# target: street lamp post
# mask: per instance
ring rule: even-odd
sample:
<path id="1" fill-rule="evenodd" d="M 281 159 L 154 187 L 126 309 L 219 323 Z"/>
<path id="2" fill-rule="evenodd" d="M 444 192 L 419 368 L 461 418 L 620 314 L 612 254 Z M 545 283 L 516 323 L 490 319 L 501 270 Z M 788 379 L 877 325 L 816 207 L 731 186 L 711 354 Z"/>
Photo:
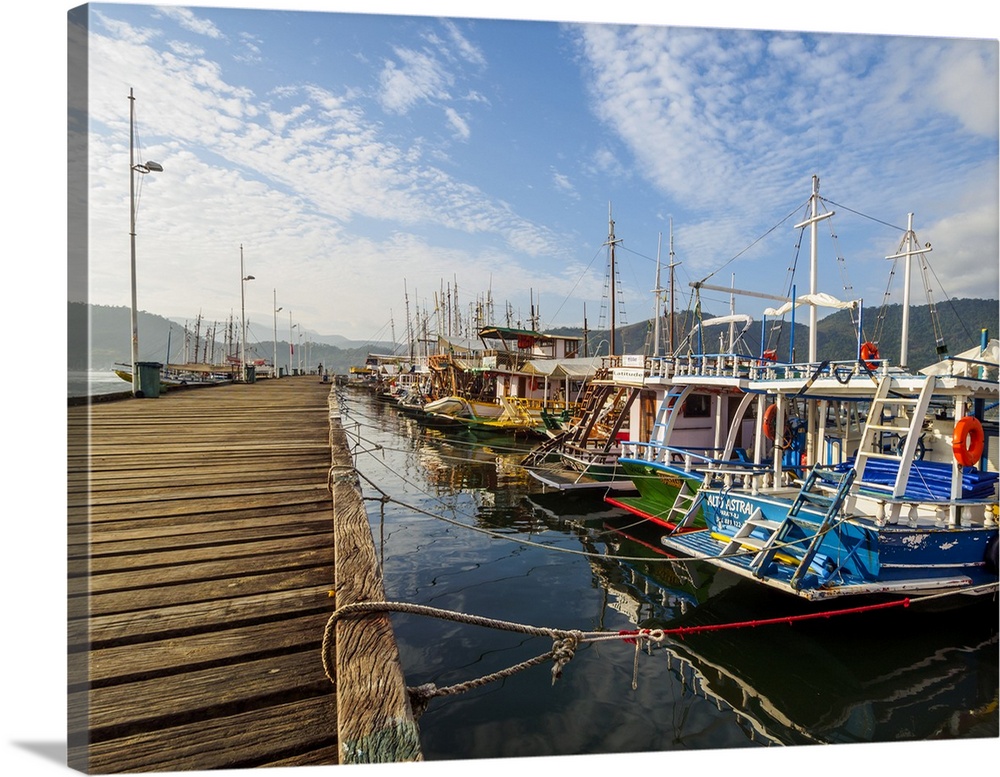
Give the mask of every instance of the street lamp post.
<path id="1" fill-rule="evenodd" d="M 246 336 L 245 301 L 245 283 L 256 278 L 252 275 L 245 275 L 243 252 L 243 246 L 241 243 L 240 248 L 241 270 L 241 368 L 242 374 L 240 380 L 246 382 Z"/>
<path id="2" fill-rule="evenodd" d="M 139 385 L 137 368 L 138 364 L 138 332 L 136 278 L 136 212 L 135 179 L 136 173 L 145 174 L 152 172 L 162 172 L 163 168 L 159 163 L 151 161 L 140 163 L 135 163 L 134 132 L 135 97 L 130 87 L 129 99 L 130 103 L 130 231 L 131 255 L 131 347 L 132 392 L 134 396 L 139 394 Z"/>
<path id="3" fill-rule="evenodd" d="M 293 330 L 298 325 L 292 324 L 292 311 L 289 309 L 289 373 L 292 374 L 294 353 L 293 340 Z"/>
<path id="4" fill-rule="evenodd" d="M 273 323 L 273 364 L 274 376 L 275 378 L 279 377 L 278 371 L 277 352 L 277 333 L 276 314 L 282 310 L 282 308 L 276 305 L 276 288 L 273 291 L 274 296 L 273 307 L 274 318 Z"/>

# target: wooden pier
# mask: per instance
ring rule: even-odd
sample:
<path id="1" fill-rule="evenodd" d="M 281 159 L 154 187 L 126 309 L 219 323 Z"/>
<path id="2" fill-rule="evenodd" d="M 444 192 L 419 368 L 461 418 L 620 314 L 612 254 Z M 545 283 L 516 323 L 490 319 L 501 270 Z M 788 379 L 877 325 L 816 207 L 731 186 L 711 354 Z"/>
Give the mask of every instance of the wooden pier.
<path id="1" fill-rule="evenodd" d="M 321 650 L 328 619 L 338 604 L 384 598 L 371 535 L 331 385 L 311 375 L 169 392 L 153 397 L 69 407 L 68 421 L 69 766 L 90 773 L 191 770 L 420 760 L 419 740 L 387 616 L 341 619 L 335 631 L 336 671 L 333 679 L 325 673 Z"/>

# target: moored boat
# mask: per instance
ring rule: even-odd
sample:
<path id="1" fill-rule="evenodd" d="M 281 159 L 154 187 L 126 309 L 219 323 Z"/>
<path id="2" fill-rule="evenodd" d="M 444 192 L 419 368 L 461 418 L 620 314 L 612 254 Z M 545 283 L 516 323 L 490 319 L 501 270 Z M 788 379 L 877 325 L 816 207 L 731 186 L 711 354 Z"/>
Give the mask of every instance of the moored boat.
<path id="1" fill-rule="evenodd" d="M 652 437 L 625 443 L 621 463 L 641 493 L 639 499 L 616 502 L 628 510 L 670 527 L 661 544 L 671 551 L 698 558 L 765 585 L 811 600 L 856 595 L 918 596 L 959 594 L 982 595 L 997 592 L 997 534 L 998 492 L 996 425 L 986 414 L 998 402 L 998 348 L 995 340 L 919 373 L 889 364 L 865 338 L 858 318 L 856 360 L 839 362 L 818 359 L 812 338 L 809 362 L 778 362 L 772 352 L 751 360 L 731 354 L 701 355 L 676 363 L 670 389 L 662 395 Z M 678 423 L 693 391 L 714 391 L 710 425 L 713 439 L 696 444 L 680 439 Z M 792 304 L 829 302 L 813 292 Z M 814 178 L 813 217 L 815 223 L 818 184 Z M 905 244 L 918 245 L 910 227 Z"/>

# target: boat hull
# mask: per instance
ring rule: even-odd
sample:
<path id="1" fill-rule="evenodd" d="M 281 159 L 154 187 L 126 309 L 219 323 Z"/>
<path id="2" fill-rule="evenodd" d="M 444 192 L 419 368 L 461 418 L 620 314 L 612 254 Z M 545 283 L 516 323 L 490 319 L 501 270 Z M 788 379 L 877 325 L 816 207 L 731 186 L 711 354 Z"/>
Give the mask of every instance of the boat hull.
<path id="1" fill-rule="evenodd" d="M 997 526 L 912 526 L 905 522 L 881 525 L 865 514 L 849 515 L 843 520 L 833 522 L 821 536 L 806 574 L 798 581 L 792 580 L 804 551 L 822 524 L 823 514 L 808 510 L 800 511 L 784 542 L 788 551 L 755 568 L 756 551 L 769 535 L 762 530 L 755 545 L 752 531 L 742 552 L 732 552 L 731 541 L 751 518 L 781 524 L 789 514 L 794 500 L 710 488 L 702 489 L 702 510 L 707 527 L 699 538 L 681 534 L 663 538 L 664 547 L 691 554 L 754 579 L 807 598 L 825 598 L 853 594 L 925 595 L 965 590 L 985 595 L 997 591 L 996 561 L 990 562 L 991 549 L 997 546 Z"/>
<path id="2" fill-rule="evenodd" d="M 616 497 L 613 503 L 641 517 L 672 529 L 677 526 L 670 516 L 677 502 L 678 493 L 686 483 L 691 492 L 697 491 L 701 484 L 699 478 L 640 460 L 622 458 L 618 461 L 622 472 L 631 482 L 638 493 L 638 497 Z M 695 521 L 703 526 L 699 510 L 694 517 Z"/>

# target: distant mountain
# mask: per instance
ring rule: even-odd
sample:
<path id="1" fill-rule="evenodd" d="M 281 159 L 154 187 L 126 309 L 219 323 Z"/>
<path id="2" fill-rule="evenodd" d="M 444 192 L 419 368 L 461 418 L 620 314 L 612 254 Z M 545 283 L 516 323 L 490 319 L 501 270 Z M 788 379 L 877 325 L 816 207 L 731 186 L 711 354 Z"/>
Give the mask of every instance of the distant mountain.
<path id="1" fill-rule="evenodd" d="M 954 299 L 938 304 L 936 329 L 928 305 L 910 308 L 909 367 L 919 369 L 938 360 L 938 338 L 952 355 L 978 345 L 983 328 L 991 338 L 1000 334 L 1000 301 L 989 299 Z M 117 363 L 130 363 L 130 308 L 68 303 L 68 370 L 110 369 Z M 295 364 L 306 354 L 310 370 L 321 364 L 333 373 L 345 374 L 350 367 L 363 364 L 368 353 L 392 353 L 391 342 L 363 343 L 335 335 L 312 337 L 304 355 L 296 343 Z M 168 343 L 172 362 L 184 361 L 186 338 L 189 355 L 194 349 L 192 334 L 185 335 L 184 326 L 161 316 L 139 312 L 140 360 L 166 362 Z M 902 305 L 891 305 L 884 308 L 864 308 L 862 320 L 866 340 L 876 340 L 882 357 L 897 365 L 899 361 Z M 854 359 L 857 335 L 849 311 L 839 311 L 818 321 L 817 345 L 820 359 L 847 360 Z M 654 323 L 649 320 L 619 328 L 616 338 L 616 353 L 651 353 Z M 788 359 L 792 332 L 790 320 L 767 324 L 767 347 L 776 349 L 782 359 Z M 197 360 L 222 361 L 228 339 L 219 332 L 214 343 L 205 341 L 206 332 L 203 326 Z M 728 325 L 708 328 L 701 334 L 704 350 L 712 351 L 727 347 Z M 587 332 L 587 354 L 608 353 L 609 330 Z M 680 344 L 696 322 L 690 310 L 675 315 L 675 343 Z M 794 332 L 795 357 L 799 360 L 807 359 L 808 327 L 797 320 Z M 248 343 L 248 357 L 273 359 L 274 343 L 268 340 Z M 743 340 L 751 353 L 760 353 L 761 325 L 758 320 L 745 332 Z M 287 369 L 289 352 L 288 340 L 277 340 L 278 365 Z M 548 330 L 552 334 L 583 337 L 583 329 L 563 328 Z M 665 342 L 666 322 L 661 324 Z"/>
<path id="2" fill-rule="evenodd" d="M 908 367 L 920 369 L 939 360 L 937 331 L 945 352 L 954 355 L 979 344 L 982 330 L 986 329 L 988 338 L 1000 336 L 1000 302 L 994 299 L 953 299 L 937 304 L 937 329 L 932 320 L 930 305 L 911 306 L 909 324 Z M 876 341 L 881 357 L 899 365 L 902 323 L 902 304 L 879 307 L 864 308 L 862 315 L 863 340 Z M 851 319 L 851 311 L 843 310 L 819 319 L 817 326 L 817 348 L 819 359 L 850 360 L 856 357 L 857 330 Z M 790 360 L 789 348 L 794 347 L 796 360 L 803 361 L 808 358 L 808 326 L 800 322 L 808 315 L 800 307 L 794 330 L 794 343 L 790 319 L 766 323 L 767 331 L 764 335 L 768 349 L 775 349 L 782 360 Z M 616 338 L 616 353 L 652 353 L 654 322 L 650 320 L 619 328 Z M 728 324 L 705 328 L 702 334 L 702 348 L 708 352 L 728 349 Z M 674 315 L 675 345 L 680 347 L 697 322 L 690 310 Z M 608 353 L 609 330 L 587 332 L 587 354 Z M 744 335 L 742 340 L 751 353 L 761 353 L 761 323 L 758 319 Z M 551 330 L 552 334 L 583 337 L 583 329 L 563 327 Z M 661 322 L 661 338 L 666 342 L 667 322 Z M 704 313 L 702 320 L 713 318 L 714 314 Z"/>
<path id="3" fill-rule="evenodd" d="M 111 370 L 115 364 L 131 363 L 131 316 L 129 307 L 93 305 L 69 302 L 68 307 L 68 369 L 72 371 L 90 369 Z M 220 324 L 214 338 L 207 339 L 209 323 L 203 322 L 196 357 L 192 324 L 186 334 L 184 324 L 141 310 L 138 315 L 139 347 L 139 361 L 167 362 L 168 345 L 171 363 L 184 362 L 186 353 L 191 361 L 221 362 L 225 357 L 228 342 L 232 343 L 235 337 L 225 337 L 224 326 Z M 363 364 L 369 352 L 387 353 L 392 351 L 392 343 L 365 343 L 338 336 L 310 336 L 308 345 L 301 348 L 296 342 L 293 367 L 301 362 L 304 368 L 314 369 L 320 364 L 335 373 L 346 373 L 351 366 Z M 274 355 L 275 344 L 272 340 L 258 341 L 247 344 L 247 358 L 264 358 L 270 362 Z M 278 366 L 286 369 L 289 362 L 289 342 L 279 337 L 277 344 Z"/>

